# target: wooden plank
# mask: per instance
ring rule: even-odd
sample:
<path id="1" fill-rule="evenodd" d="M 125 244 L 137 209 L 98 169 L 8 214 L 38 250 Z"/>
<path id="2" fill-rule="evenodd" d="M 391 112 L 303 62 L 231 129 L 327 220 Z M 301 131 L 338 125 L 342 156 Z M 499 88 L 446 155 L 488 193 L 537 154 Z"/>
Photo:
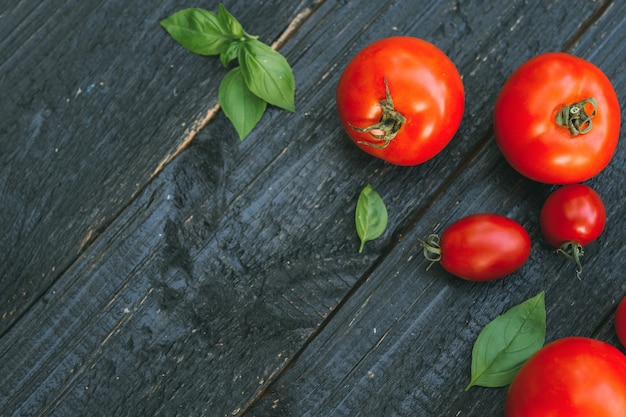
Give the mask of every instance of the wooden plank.
<path id="1" fill-rule="evenodd" d="M 626 285 L 619 271 L 623 270 L 626 251 L 622 236 L 626 213 L 619 190 L 624 180 L 626 150 L 620 145 L 611 165 L 589 183 L 601 193 L 607 206 L 610 224 L 599 242 L 587 248 L 583 278 L 577 281 L 571 264 L 559 258 L 542 239 L 538 226 L 537 215 L 550 187 L 528 181 L 510 173 L 510 168 L 492 147 L 487 147 L 457 179 L 453 186 L 416 223 L 361 287 L 345 303 L 319 335 L 304 350 L 293 366 L 267 390 L 268 395 L 245 415 L 331 415 L 335 416 L 402 415 L 502 416 L 506 389 L 473 388 L 468 392 L 462 391 L 468 381 L 472 346 L 480 330 L 498 314 L 541 291 L 545 291 L 548 316 L 547 341 L 571 335 L 582 335 L 599 338 L 626 350 L 616 340 L 612 317 L 617 303 L 626 293 Z M 426 273 L 427 262 L 422 258 L 417 240 L 465 215 L 484 210 L 505 214 L 522 222 L 530 232 L 534 242 L 530 261 L 517 273 L 503 280 L 485 284 L 463 282 L 435 267 Z M 613 82 L 621 99 L 626 95 L 624 64 L 617 57 L 624 56 L 626 5 L 611 5 L 572 48 L 573 53 L 587 58 L 604 69 Z"/>
<path id="2" fill-rule="evenodd" d="M 28 313 L 0 341 L 0 358 L 20 358 L 2 365 L 8 382 L 1 392 L 0 415 L 17 411 L 63 415 L 110 410 L 112 414 L 176 415 L 237 415 L 259 394 L 325 321 L 356 282 L 364 289 L 367 277 L 381 269 L 386 255 L 400 256 L 403 235 L 426 214 L 445 188 L 465 189 L 469 176 L 459 183 L 445 180 L 459 175 L 487 145 L 490 131 L 490 104 L 507 74 L 528 56 L 544 48 L 559 49 L 566 34 L 574 33 L 582 18 L 593 13 L 593 5 L 583 2 L 563 17 L 557 5 L 490 4 L 468 10 L 451 2 L 434 2 L 425 10 L 408 1 L 359 5 L 326 1 L 283 50 L 293 64 L 298 82 L 298 113 L 290 115 L 272 108 L 253 135 L 240 146 L 222 115 L 202 132 L 191 148 L 180 155 L 119 217 Z M 331 103 L 338 74 L 352 54 L 371 39 L 397 32 L 430 38 L 451 54 L 459 64 L 468 86 L 468 115 L 457 138 L 438 160 L 412 169 L 393 168 L 356 151 L 343 136 Z M 367 245 L 365 255 L 357 255 L 358 244 L 353 227 L 353 210 L 357 194 L 366 182 L 376 183 L 392 210 L 390 230 L 379 240 Z M 497 165 L 502 170 L 491 172 L 495 179 L 516 180 L 506 165 Z M 553 39 L 530 29 L 545 27 L 559 36 Z M 526 46 L 526 56 L 515 52 L 512 44 Z M 497 300 L 494 309 L 505 307 L 505 300 Z M 415 303 L 426 303 L 427 293 Z M 336 314 L 326 328 L 337 322 Z"/>
<path id="3" fill-rule="evenodd" d="M 162 164 L 189 142 L 216 103 L 218 83 L 225 72 L 218 59 L 195 56 L 176 44 L 159 26 L 159 20 L 184 7 L 172 1 L 155 4 L 138 1 L 83 2 L 71 0 L 18 1 L 6 6 L 0 15 L 0 114 L 0 196 L 3 203 L 0 212 L 0 225 L 2 229 L 0 260 L 0 335 L 4 333 L 29 306 L 43 294 L 145 186 Z M 249 32 L 260 35 L 264 42 L 274 42 L 297 15 L 312 4 L 307 1 L 289 2 L 269 1 L 261 8 L 251 8 L 246 1 L 226 1 L 224 5 L 235 13 Z M 217 8 L 217 2 L 208 2 L 205 8 Z"/>

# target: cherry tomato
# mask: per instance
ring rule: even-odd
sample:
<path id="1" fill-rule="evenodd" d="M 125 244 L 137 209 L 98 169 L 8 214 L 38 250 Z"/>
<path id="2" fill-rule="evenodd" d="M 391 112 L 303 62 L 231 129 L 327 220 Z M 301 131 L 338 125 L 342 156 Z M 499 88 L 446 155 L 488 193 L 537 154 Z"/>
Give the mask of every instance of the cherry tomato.
<path id="1" fill-rule="evenodd" d="M 521 65 L 505 83 L 496 101 L 494 112 L 494 127 L 495 139 L 505 158 L 522 175 L 539 182 L 554 184 L 566 184 L 582 182 L 594 176 L 604 169 L 611 160 L 618 141 L 620 125 L 620 111 L 618 99 L 610 81 L 600 69 L 586 60 L 565 53 L 553 52 L 538 55 Z"/>
<path id="2" fill-rule="evenodd" d="M 353 57 L 342 74 L 337 86 L 336 101 L 339 117 L 348 135 L 359 148 L 372 155 L 397 165 L 409 166 L 423 163 L 438 154 L 450 141 L 458 129 L 464 110 L 464 88 L 460 75 L 452 61 L 439 49 L 429 42 L 412 37 L 398 36 L 379 40 L 367 46 Z"/>
<path id="3" fill-rule="evenodd" d="M 540 215 L 540 226 L 546 241 L 555 247 L 563 254 L 577 263 L 579 275 L 582 270 L 580 258 L 583 254 L 583 248 L 598 238 L 604 230 L 606 219 L 605 207 L 601 198 L 594 190 L 587 186 L 580 184 L 571 184 L 559 188 L 548 196 L 542 208 Z"/>
<path id="4" fill-rule="evenodd" d="M 548 344 L 532 356 L 521 368 L 510 385 L 505 402 L 505 417 L 609 417 L 626 416 L 626 356 L 615 347 L 607 343 L 584 337 L 567 337 Z"/>
<path id="5" fill-rule="evenodd" d="M 618 306 L 615 317 L 615 325 L 616 331 L 618 338 L 624 347 L 626 347 L 626 297 L 624 297 Z"/>
<path id="6" fill-rule="evenodd" d="M 457 277 L 472 281 L 487 281 L 501 278 L 516 271 L 524 264 L 530 255 L 531 243 L 528 233 L 519 223 L 507 217 L 495 214 L 480 213 L 465 217 L 448 226 L 440 236 L 431 235 L 427 242 L 421 241 L 426 258 L 434 262 L 439 262 L 444 269 Z"/>

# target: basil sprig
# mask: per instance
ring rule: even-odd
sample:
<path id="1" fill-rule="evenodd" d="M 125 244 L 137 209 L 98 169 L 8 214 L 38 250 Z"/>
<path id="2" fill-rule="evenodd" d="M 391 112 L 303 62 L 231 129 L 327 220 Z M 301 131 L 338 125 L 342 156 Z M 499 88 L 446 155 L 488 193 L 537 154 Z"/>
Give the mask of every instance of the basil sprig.
<path id="1" fill-rule="evenodd" d="M 295 81 L 291 67 L 282 55 L 245 31 L 240 23 L 227 11 L 223 5 L 219 4 L 217 14 L 200 8 L 191 8 L 180 10 L 160 22 L 161 26 L 179 43 L 188 50 L 197 54 L 208 56 L 218 55 L 224 67 L 228 67 L 233 60 L 237 59 L 239 65 L 229 70 L 220 83 L 218 100 L 224 112 L 235 128 L 241 140 L 249 134 L 261 118 L 268 104 L 290 111 L 295 111 Z"/>
<path id="2" fill-rule="evenodd" d="M 471 379 L 465 391 L 476 385 L 487 387 L 501 387 L 510 384 L 521 366 L 536 352 L 544 345 L 546 330 L 546 314 L 544 296 L 544 291 L 536 296 L 512 308 L 486 325 L 479 335 L 473 347 L 471 369 Z"/>
<path id="3" fill-rule="evenodd" d="M 385 231 L 388 221 L 388 213 L 385 205 L 381 197 L 369 183 L 361 192 L 358 199 L 356 207 L 355 216 L 356 227 L 357 233 L 361 241 L 359 253 L 363 251 L 364 246 L 366 242 L 377 238 Z"/>

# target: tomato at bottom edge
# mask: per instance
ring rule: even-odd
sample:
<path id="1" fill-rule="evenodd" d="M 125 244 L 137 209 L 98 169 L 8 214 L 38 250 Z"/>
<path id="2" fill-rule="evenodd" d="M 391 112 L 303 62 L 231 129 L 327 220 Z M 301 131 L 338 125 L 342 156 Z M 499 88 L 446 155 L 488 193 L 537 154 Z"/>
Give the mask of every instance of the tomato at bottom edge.
<path id="1" fill-rule="evenodd" d="M 505 417 L 611 417 L 626 416 L 626 356 L 615 347 L 605 342 L 585 337 L 567 337 L 547 344 L 530 358 L 521 368 L 510 385 L 505 402 Z"/>

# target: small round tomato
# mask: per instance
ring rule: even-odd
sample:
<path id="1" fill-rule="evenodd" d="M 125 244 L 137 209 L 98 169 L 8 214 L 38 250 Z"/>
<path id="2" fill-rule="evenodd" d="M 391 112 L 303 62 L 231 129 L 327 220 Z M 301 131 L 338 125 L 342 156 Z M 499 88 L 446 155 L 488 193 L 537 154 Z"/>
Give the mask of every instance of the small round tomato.
<path id="1" fill-rule="evenodd" d="M 368 45 L 353 57 L 341 75 L 336 92 L 336 101 L 339 117 L 348 135 L 359 148 L 372 155 L 397 165 L 409 166 L 423 163 L 438 154 L 450 141 L 458 129 L 464 110 L 464 87 L 458 70 L 445 53 L 429 42 L 411 37 L 399 36 L 382 39 Z"/>
<path id="2" fill-rule="evenodd" d="M 615 317 L 615 327 L 618 338 L 624 347 L 626 347 L 626 297 L 624 297 L 618 306 Z"/>
<path id="3" fill-rule="evenodd" d="M 577 263 L 577 272 L 581 274 L 582 268 L 580 258 L 583 254 L 583 248 L 598 238 L 604 230 L 606 219 L 605 207 L 601 198 L 593 189 L 582 184 L 570 184 L 559 188 L 548 196 L 542 208 L 540 215 L 540 225 L 543 235 L 548 243 L 559 249 L 559 252 Z"/>
<path id="4" fill-rule="evenodd" d="M 472 281 L 487 281 L 501 278 L 518 270 L 526 261 L 530 255 L 531 245 L 530 237 L 522 225 L 507 217 L 495 214 L 481 213 L 465 217 L 448 226 L 440 236 L 432 234 L 426 242 L 420 241 L 424 249 L 424 254 L 427 259 L 434 262 L 439 262 L 444 269 L 457 277 Z"/>
<path id="5" fill-rule="evenodd" d="M 609 164 L 618 142 L 620 125 L 620 109 L 618 99 L 610 81 L 600 69 L 586 60 L 565 53 L 553 52 L 538 55 L 521 65 L 505 83 L 496 101 L 494 111 L 494 127 L 495 139 L 505 158 L 520 174 L 539 182 L 554 184 L 566 184 L 582 182 L 596 175 Z"/>
<path id="6" fill-rule="evenodd" d="M 626 416 L 626 356 L 615 347 L 605 342 L 583 337 L 567 337 L 548 344 L 533 355 L 521 368 L 514 378 L 509 388 L 505 403 L 505 417 L 609 417 Z"/>

